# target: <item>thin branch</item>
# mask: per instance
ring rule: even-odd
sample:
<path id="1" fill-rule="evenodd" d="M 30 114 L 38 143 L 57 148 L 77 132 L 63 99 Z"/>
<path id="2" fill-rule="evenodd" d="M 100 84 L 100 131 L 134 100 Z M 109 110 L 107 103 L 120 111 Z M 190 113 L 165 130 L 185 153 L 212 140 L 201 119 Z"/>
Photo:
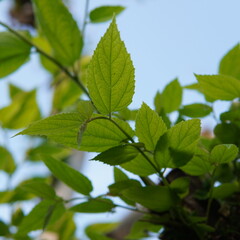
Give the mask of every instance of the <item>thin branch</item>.
<path id="1" fill-rule="evenodd" d="M 89 6 L 90 0 L 86 0 L 85 9 L 84 17 L 83 21 L 82 32 L 82 36 L 84 42 L 85 39 L 85 33 L 86 27 L 88 23 L 88 16 Z"/>

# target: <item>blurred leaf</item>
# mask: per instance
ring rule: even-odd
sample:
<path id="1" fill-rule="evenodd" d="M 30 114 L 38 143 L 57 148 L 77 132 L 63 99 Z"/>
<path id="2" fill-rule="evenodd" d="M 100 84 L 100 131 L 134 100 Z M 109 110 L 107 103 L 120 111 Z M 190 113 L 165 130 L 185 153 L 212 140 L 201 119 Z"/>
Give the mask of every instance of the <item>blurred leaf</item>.
<path id="1" fill-rule="evenodd" d="M 181 195 L 182 196 L 186 196 L 186 194 L 188 194 L 190 184 L 190 180 L 189 177 L 181 177 L 179 178 L 178 178 L 172 181 L 170 185 L 170 188 L 176 192 L 176 193 Z"/>
<path id="2" fill-rule="evenodd" d="M 11 190 L 0 192 L 0 204 L 3 204 L 8 203 L 6 204 L 13 203 L 19 201 L 29 200 L 30 199 L 33 197 L 31 194 L 27 193 L 22 190 L 18 188 L 14 189 L 16 190 Z"/>
<path id="3" fill-rule="evenodd" d="M 130 179 L 128 177 L 123 171 L 116 167 L 114 167 L 114 181 L 116 182 L 118 182 L 126 180 Z"/>
<path id="4" fill-rule="evenodd" d="M 10 235 L 9 226 L 7 224 L 0 220 L 0 236 L 5 236 L 6 237 Z"/>
<path id="5" fill-rule="evenodd" d="M 208 115 L 212 112 L 212 107 L 208 106 L 209 105 L 199 103 L 195 103 L 195 104 L 186 105 L 182 107 L 179 111 L 179 113 L 185 116 L 191 117 L 194 118 L 199 118 L 204 117 Z"/>
<path id="6" fill-rule="evenodd" d="M 218 199 L 222 199 L 226 198 L 230 196 L 235 192 L 239 190 L 239 188 L 238 184 L 234 183 L 225 183 L 213 188 L 213 190 L 212 197 Z"/>
<path id="7" fill-rule="evenodd" d="M 8 86 L 9 86 L 9 95 L 11 99 L 12 100 L 13 100 L 15 96 L 16 96 L 20 93 L 24 91 L 20 88 L 10 83 Z"/>
<path id="8" fill-rule="evenodd" d="M 0 163 L 0 170 L 2 170 L 10 174 L 11 174 L 15 171 L 16 167 L 14 160 L 10 152 L 5 148 L 1 146 L 0 147 L 0 154 L 1 158 Z"/>
<path id="9" fill-rule="evenodd" d="M 21 208 L 17 208 L 13 213 L 11 217 L 11 224 L 15 226 L 19 226 L 24 217 L 24 214 Z"/>
<path id="10" fill-rule="evenodd" d="M 230 121 L 240 128 L 240 109 L 235 109 L 233 110 L 232 110 L 222 113 L 220 116 L 221 121 L 226 123 Z"/>

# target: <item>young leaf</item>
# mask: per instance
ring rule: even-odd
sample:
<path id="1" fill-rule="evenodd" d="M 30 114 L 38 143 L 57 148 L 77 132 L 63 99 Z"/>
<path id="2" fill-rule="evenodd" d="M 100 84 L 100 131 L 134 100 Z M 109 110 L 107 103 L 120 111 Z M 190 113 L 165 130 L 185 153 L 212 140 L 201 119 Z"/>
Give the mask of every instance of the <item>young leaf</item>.
<path id="1" fill-rule="evenodd" d="M 107 31 L 98 44 L 91 61 L 89 65 L 87 78 L 88 84 L 89 93 L 94 104 L 100 113 L 105 114 L 111 114 L 112 112 L 121 110 L 128 106 L 131 103 L 134 92 L 134 68 L 130 56 L 127 52 L 124 44 L 120 38 L 115 19 L 114 18 L 111 24 Z"/>
<path id="2" fill-rule="evenodd" d="M 13 158 L 10 152 L 5 148 L 1 146 L 0 147 L 0 154 L 1 158 L 0 163 L 0 170 L 2 170 L 8 173 L 12 174 L 15 170 L 16 166 Z"/>
<path id="3" fill-rule="evenodd" d="M 161 168 L 168 168 L 166 167 L 173 168 L 183 166 L 189 161 L 190 161 L 194 154 L 196 145 L 200 136 L 200 120 L 196 119 L 191 119 L 193 120 L 183 121 L 179 123 L 167 131 L 159 140 L 155 149 L 155 154 L 154 152 L 156 162 L 158 163 Z"/>
<path id="4" fill-rule="evenodd" d="M 232 161 L 236 158 L 238 153 L 238 149 L 235 145 L 231 144 L 220 144 L 222 145 L 218 145 L 213 148 L 210 155 L 210 162 L 213 163 L 220 164 L 227 163 Z"/>
<path id="5" fill-rule="evenodd" d="M 161 95 L 162 106 L 164 109 L 166 113 L 170 113 L 178 109 L 181 104 L 182 100 L 182 88 L 179 83 L 178 80 L 179 79 L 175 79 L 166 86 Z"/>
<path id="6" fill-rule="evenodd" d="M 206 96 L 211 98 L 214 100 L 232 100 L 236 98 L 240 97 L 240 85 L 239 80 L 230 76 L 220 75 L 195 75 L 200 85 L 201 89 L 201 90 Z"/>
<path id="7" fill-rule="evenodd" d="M 70 208 L 70 210 L 75 211 L 73 212 L 90 213 L 95 213 L 110 212 L 115 206 L 113 202 L 109 199 L 99 198 L 95 198 L 97 199 L 90 199 L 89 201 L 81 203 Z"/>
<path id="8" fill-rule="evenodd" d="M 239 44 L 238 44 L 234 46 L 222 59 L 219 66 L 219 74 L 227 75 L 240 79 L 240 71 L 238 67 L 240 64 L 240 51 Z"/>
<path id="9" fill-rule="evenodd" d="M 97 8 L 96 8 L 90 12 L 89 16 L 92 23 L 98 23 L 107 21 L 112 19 L 115 13 L 115 16 L 121 13 L 125 8 L 126 7 L 118 6 L 102 6 Z"/>
<path id="10" fill-rule="evenodd" d="M 93 160 L 97 160 L 102 162 L 113 166 L 115 165 L 119 165 L 130 161 L 137 157 L 138 153 L 139 154 L 138 150 L 134 147 L 130 145 L 122 145 L 124 146 L 119 146 L 111 148 L 101 153 L 92 159 Z"/>
<path id="11" fill-rule="evenodd" d="M 145 187 L 138 187 L 130 188 L 122 192 L 123 196 L 124 196 L 130 200 L 134 201 L 138 203 L 151 210 L 153 210 L 159 212 L 163 212 L 168 210 L 175 205 L 178 198 L 177 197 L 172 191 L 169 187 L 161 186 L 149 186 Z"/>
<path id="12" fill-rule="evenodd" d="M 62 181 L 74 190 L 84 195 L 89 195 L 89 193 L 93 190 L 92 185 L 89 179 L 79 172 L 66 164 L 53 158 L 49 156 L 45 156 L 44 155 L 43 160 L 45 164 L 53 174 L 56 177 Z"/>
<path id="13" fill-rule="evenodd" d="M 79 57 L 82 49 L 83 43 L 82 37 L 77 24 L 61 0 L 50 0 L 52 1 L 44 0 L 34 0 L 35 11 L 38 22 L 40 26 L 41 30 L 49 42 L 54 51 L 56 58 L 63 64 L 69 66 L 73 64 Z"/>
<path id="14" fill-rule="evenodd" d="M 212 112 L 212 107 L 208 106 L 209 105 L 199 103 L 195 103 L 195 104 L 186 105 L 182 107 L 179 111 L 180 114 L 186 116 L 194 118 L 199 118 L 204 117 L 208 115 Z"/>
<path id="15" fill-rule="evenodd" d="M 167 130 L 167 128 L 161 117 L 159 117 L 157 113 L 151 109 L 149 108 L 147 104 L 143 103 L 139 111 L 138 112 L 136 119 L 136 135 L 138 136 L 139 140 L 139 141 L 144 143 L 146 148 L 149 150 L 153 151 L 159 139 Z"/>
<path id="16" fill-rule="evenodd" d="M 31 46 L 26 43 L 17 37 L 13 34 L 9 32 L 0 32 L 0 78 L 2 78 L 14 72 L 15 71 L 28 60 L 30 54 Z"/>

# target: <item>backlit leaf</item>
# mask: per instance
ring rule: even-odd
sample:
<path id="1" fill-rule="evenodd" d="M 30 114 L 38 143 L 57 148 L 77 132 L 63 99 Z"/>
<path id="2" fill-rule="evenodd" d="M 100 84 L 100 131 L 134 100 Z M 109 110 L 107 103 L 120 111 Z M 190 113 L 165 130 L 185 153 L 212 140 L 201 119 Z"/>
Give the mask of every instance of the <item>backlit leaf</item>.
<path id="1" fill-rule="evenodd" d="M 11 174 L 12 173 L 15 171 L 16 166 L 13 158 L 10 152 L 5 148 L 1 146 L 0 147 L 0 170 L 2 170 L 6 172 Z"/>
<path id="2" fill-rule="evenodd" d="M 185 116 L 191 117 L 193 118 L 197 118 L 204 117 L 208 115 L 212 112 L 212 107 L 208 106 L 209 105 L 198 103 L 194 103 L 196 104 L 192 104 L 183 106 L 184 107 L 179 110 L 179 113 Z"/>

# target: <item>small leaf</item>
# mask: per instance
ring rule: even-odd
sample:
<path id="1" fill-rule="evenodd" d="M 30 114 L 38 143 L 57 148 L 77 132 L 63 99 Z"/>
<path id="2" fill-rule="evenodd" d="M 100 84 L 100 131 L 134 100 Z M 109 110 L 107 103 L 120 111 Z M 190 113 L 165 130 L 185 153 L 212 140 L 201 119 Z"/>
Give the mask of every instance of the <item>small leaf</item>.
<path id="1" fill-rule="evenodd" d="M 95 213 L 110 212 L 115 206 L 113 202 L 109 199 L 99 198 L 95 198 L 97 199 L 90 199 L 89 201 L 81 203 L 70 208 L 70 210 L 75 211 L 73 212 L 90 213 Z"/>
<path id="2" fill-rule="evenodd" d="M 232 161 L 236 158 L 238 153 L 238 149 L 235 145 L 231 144 L 220 144 L 222 145 L 218 145 L 213 148 L 210 155 L 210 159 L 211 163 L 220 164 L 227 163 Z"/>
<path id="3" fill-rule="evenodd" d="M 89 195 L 89 193 L 93 190 L 92 185 L 89 179 L 79 172 L 66 164 L 53 158 L 49 156 L 45 156 L 44 155 L 43 160 L 45 164 L 53 174 L 56 177 L 62 181 L 74 190 L 84 195 Z"/>
<path id="4" fill-rule="evenodd" d="M 240 64 L 240 51 L 239 44 L 238 44 L 234 46 L 222 59 L 219 66 L 219 74 L 227 75 L 240 79 L 240 71 L 238 67 Z"/>
<path id="5" fill-rule="evenodd" d="M 0 154 L 1 158 L 0 163 L 0 170 L 2 170 L 6 172 L 11 174 L 15 171 L 16 167 L 14 160 L 10 152 L 5 148 L 1 146 L 0 147 Z"/>
<path id="6" fill-rule="evenodd" d="M 118 6 L 102 6 L 97 8 L 96 8 L 90 12 L 89 16 L 91 21 L 91 22 L 95 23 L 104 22 L 112 19 L 115 13 L 115 16 L 121 13 L 125 8 L 126 7 Z"/>
<path id="7" fill-rule="evenodd" d="M 115 182 L 119 182 L 122 181 L 127 180 L 129 179 L 127 175 L 121 170 L 118 168 L 114 167 L 114 180 Z"/>
<path id="8" fill-rule="evenodd" d="M 138 203 L 151 210 L 153 210 L 159 212 L 163 212 L 168 210 L 173 207 L 176 203 L 177 199 L 176 195 L 172 192 L 169 187 L 155 186 L 148 186 L 146 187 L 138 187 L 130 188 L 122 192 L 123 196 L 124 196 L 130 200 L 134 201 Z"/>
<path id="9" fill-rule="evenodd" d="M 168 168 L 166 167 L 173 168 L 183 166 L 189 162 L 193 156 L 194 152 L 195 152 L 195 148 L 200 136 L 200 120 L 196 119 L 191 119 L 193 120 L 183 121 L 177 124 L 167 131 L 159 140 L 155 149 L 155 154 L 154 152 L 155 159 L 161 168 Z"/>
<path id="10" fill-rule="evenodd" d="M 187 177 L 182 177 L 178 178 L 171 182 L 170 187 L 173 190 L 177 193 L 180 194 L 184 194 L 188 193 L 190 183 L 190 179 Z"/>
<path id="11" fill-rule="evenodd" d="M 98 44 L 88 68 L 88 77 L 87 75 L 89 93 L 94 104 L 100 113 L 105 114 L 110 114 L 113 112 L 121 110 L 128 106 L 131 103 L 134 92 L 134 68 L 130 56 L 127 52 L 124 44 L 120 38 L 115 19 L 114 19 L 111 24 L 107 31 Z"/>
<path id="12" fill-rule="evenodd" d="M 0 32 L 0 78 L 2 78 L 14 72 L 25 63 L 28 59 L 30 54 L 31 46 L 26 43 L 20 39 L 12 33 L 8 32 Z"/>
<path id="13" fill-rule="evenodd" d="M 181 104 L 182 100 L 182 88 L 179 83 L 177 79 L 175 79 L 166 86 L 161 95 L 162 105 L 166 113 L 170 113 L 178 109 Z"/>
<path id="14" fill-rule="evenodd" d="M 240 97 L 240 87 L 239 80 L 230 76 L 220 75 L 195 75 L 200 85 L 201 90 L 206 96 L 211 98 L 214 100 L 232 100 L 236 98 Z"/>
<path id="15" fill-rule="evenodd" d="M 40 26 L 41 30 L 49 42 L 54 51 L 55 57 L 63 64 L 69 66 L 73 64 L 77 59 L 79 59 L 83 44 L 82 37 L 77 24 L 61 0 L 50 0 L 52 1 L 44 0 L 34 0 L 35 11 L 38 22 Z"/>
<path id="16" fill-rule="evenodd" d="M 213 188 L 213 190 L 212 197 L 218 199 L 222 199 L 226 198 L 230 196 L 235 192 L 237 192 L 239 188 L 238 184 L 234 183 L 225 183 Z"/>
<path id="17" fill-rule="evenodd" d="M 118 146 L 107 150 L 101 153 L 92 159 L 93 160 L 97 160 L 102 162 L 113 166 L 115 165 L 119 165 L 132 160 L 137 157 L 138 153 L 139 154 L 138 150 L 130 145 L 124 145 L 122 146 Z"/>
<path id="18" fill-rule="evenodd" d="M 139 111 L 138 112 L 136 119 L 136 135 L 138 136 L 139 140 L 139 141 L 144 143 L 146 148 L 149 150 L 153 151 L 159 139 L 167 130 L 167 128 L 161 117 L 159 117 L 157 113 L 151 109 L 149 108 L 147 104 L 143 103 Z"/>
<path id="19" fill-rule="evenodd" d="M 204 117 L 208 115 L 212 112 L 212 107 L 209 106 L 205 104 L 197 103 L 196 104 L 192 104 L 183 106 L 179 111 L 180 114 L 186 116 L 194 118 L 199 118 Z"/>
<path id="20" fill-rule="evenodd" d="M 8 237 L 10 235 L 9 226 L 7 224 L 0 220 L 0 236 L 3 236 Z"/>
<path id="21" fill-rule="evenodd" d="M 9 95 L 12 100 L 20 93 L 24 91 L 20 88 L 10 83 L 9 86 Z"/>

